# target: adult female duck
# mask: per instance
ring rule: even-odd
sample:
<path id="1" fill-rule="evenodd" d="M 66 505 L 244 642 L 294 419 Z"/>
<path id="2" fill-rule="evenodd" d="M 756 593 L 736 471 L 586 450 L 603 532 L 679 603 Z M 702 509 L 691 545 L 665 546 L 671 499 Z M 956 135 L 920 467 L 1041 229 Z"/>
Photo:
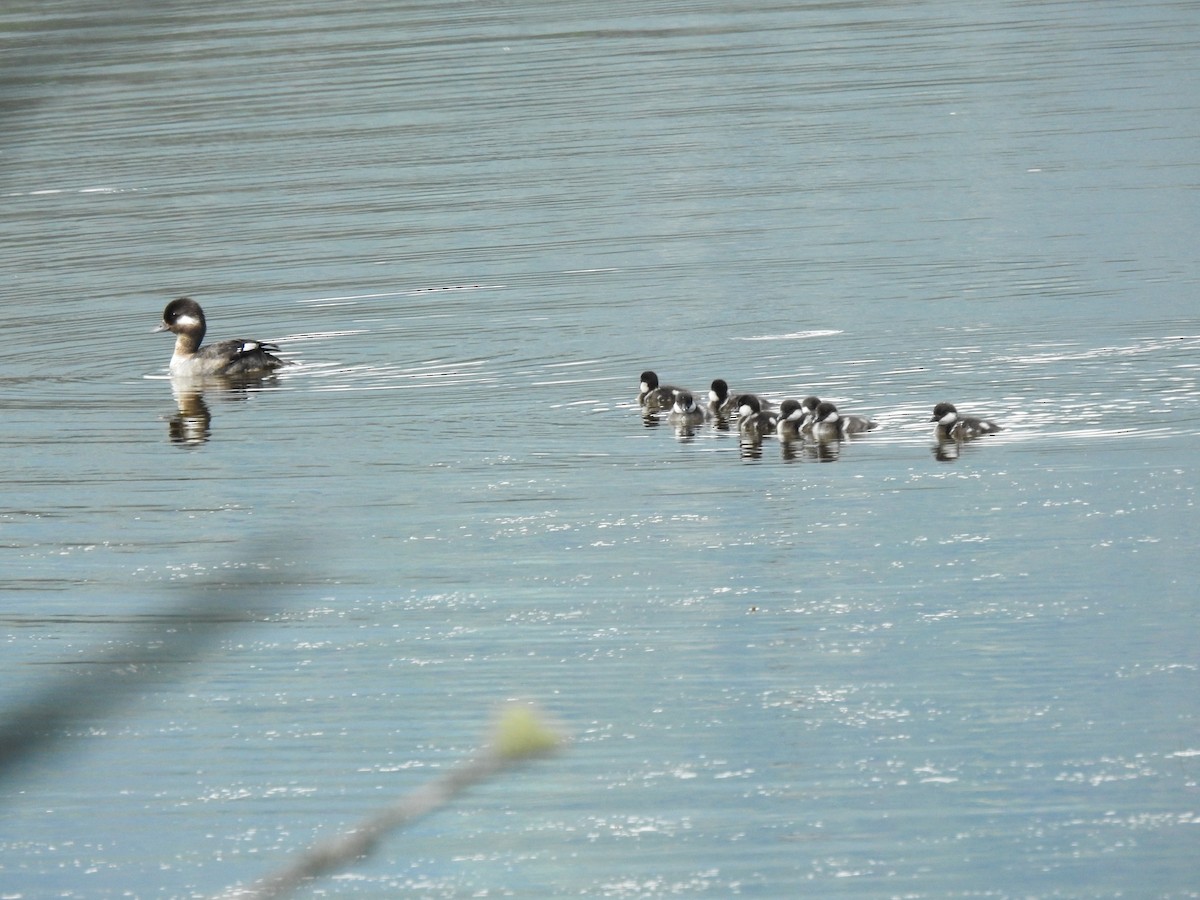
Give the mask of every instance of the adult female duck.
<path id="1" fill-rule="evenodd" d="M 284 361 L 273 355 L 279 349 L 275 345 L 255 340 L 227 339 L 201 347 L 206 330 L 206 318 L 199 304 L 188 298 L 180 298 L 168 304 L 163 312 L 163 321 L 155 328 L 154 332 L 169 331 L 177 336 L 169 367 L 170 374 L 177 376 L 238 376 L 263 374 L 284 365 Z"/>

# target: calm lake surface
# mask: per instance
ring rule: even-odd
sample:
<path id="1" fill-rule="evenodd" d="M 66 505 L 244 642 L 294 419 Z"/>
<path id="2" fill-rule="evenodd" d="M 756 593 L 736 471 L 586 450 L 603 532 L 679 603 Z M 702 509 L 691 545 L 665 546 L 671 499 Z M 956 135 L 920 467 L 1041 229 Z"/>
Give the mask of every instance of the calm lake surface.
<path id="1" fill-rule="evenodd" d="M 1193 2 L 488 3 L 131 3 L 101 14 L 85 3 L 14 1 L 1 12 L 0 437 L 0 702 L 8 708 L 58 680 L 150 669 L 129 705 L 68 726 L 68 739 L 0 780 L 0 897 L 205 897 L 258 877 L 469 756 L 505 700 L 535 701 L 572 739 L 563 753 L 482 786 L 303 897 L 1200 897 L 1200 658 L 1195 568 L 1200 420 L 1200 158 L 1200 13 Z M 814 393 L 881 422 L 877 432 L 826 450 L 740 447 L 736 432 L 643 421 L 634 398 L 644 368 L 703 394 L 714 377 L 779 400 Z M 171 338 L 150 333 L 167 301 L 186 294 L 206 307 L 210 336 L 275 340 L 293 365 L 258 385 L 189 387 L 166 378 Z M 1003 433 L 939 454 L 927 419 L 941 399 L 1003 423 Z M 218 597 L 248 614 L 209 643 L 179 652 L 167 636 L 192 628 L 178 612 Z"/>

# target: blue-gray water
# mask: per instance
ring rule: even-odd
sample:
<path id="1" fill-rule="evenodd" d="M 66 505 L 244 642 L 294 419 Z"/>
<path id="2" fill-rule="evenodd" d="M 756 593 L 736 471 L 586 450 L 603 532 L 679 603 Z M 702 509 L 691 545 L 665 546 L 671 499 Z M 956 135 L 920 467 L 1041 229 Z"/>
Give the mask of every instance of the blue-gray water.
<path id="1" fill-rule="evenodd" d="M 387 842 L 376 857 L 309 891 L 316 896 L 1200 897 L 1200 683 L 1195 576 L 1200 357 L 1197 260 L 1200 18 L 1194 3 L 734 3 L 130 4 L 102 14 L 81 3 L 17 1 L 2 11 L 0 182 L 1 702 L 137 648 L 139 628 L 223 585 L 274 611 L 232 631 L 119 714 L 74 726 L 67 744 L 0 783 L 0 897 L 201 897 L 257 876 L 468 755 L 502 700 L 535 700 L 573 736 L 565 753 L 489 785 Z M 638 375 L 645 367 L 702 392 L 715 376 L 778 399 L 818 392 L 883 424 L 824 464 L 768 440 L 756 458 L 728 432 L 645 427 L 634 405 Z M 212 336 L 276 339 L 296 365 L 249 391 L 184 393 L 164 377 L 171 339 L 148 333 L 168 300 L 188 293 L 207 308 Z M 950 461 L 936 458 L 928 413 L 943 398 L 1007 426 Z"/>

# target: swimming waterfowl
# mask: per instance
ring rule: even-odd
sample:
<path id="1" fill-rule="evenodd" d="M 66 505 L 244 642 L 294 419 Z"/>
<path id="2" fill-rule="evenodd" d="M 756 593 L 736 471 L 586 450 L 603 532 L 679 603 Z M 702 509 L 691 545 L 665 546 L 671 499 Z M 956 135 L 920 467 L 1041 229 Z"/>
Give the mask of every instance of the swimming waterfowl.
<path id="1" fill-rule="evenodd" d="M 812 430 L 813 435 L 819 440 L 829 440 L 840 439 L 852 434 L 864 433 L 877 428 L 879 424 L 865 416 L 840 413 L 835 404 L 829 401 L 821 401 L 816 407 Z"/>
<path id="2" fill-rule="evenodd" d="M 638 398 L 639 404 L 645 412 L 652 412 L 665 409 L 670 409 L 674 406 L 675 395 L 683 389 L 674 386 L 661 384 L 655 371 L 647 370 L 640 375 L 640 390 Z"/>
<path id="3" fill-rule="evenodd" d="M 941 402 L 936 405 L 929 421 L 937 423 L 935 427 L 935 437 L 940 441 L 958 441 L 971 439 L 980 436 L 994 433 L 1003 430 L 1001 426 L 990 420 L 977 417 L 960 415 L 954 405 L 948 402 Z"/>
<path id="4" fill-rule="evenodd" d="M 774 404 L 759 395 L 731 394 L 727 382 L 723 379 L 716 379 L 711 382 L 708 404 L 708 408 L 715 417 L 726 417 L 737 412 L 738 408 L 736 402 L 739 396 L 754 396 L 758 401 L 761 410 L 770 410 Z"/>
<path id="5" fill-rule="evenodd" d="M 758 397 L 752 394 L 745 394 L 737 396 L 736 401 L 738 410 L 738 425 L 739 431 L 744 438 L 760 441 L 762 437 L 775 431 L 777 418 L 774 414 L 761 408 L 761 403 Z"/>
<path id="6" fill-rule="evenodd" d="M 165 307 L 162 321 L 153 331 L 170 331 L 177 336 L 168 371 L 175 376 L 237 376 L 262 374 L 283 366 L 285 362 L 272 354 L 279 352 L 276 345 L 256 340 L 228 339 L 201 346 L 206 330 L 206 318 L 199 304 L 187 297 L 174 300 Z"/>
<path id="7" fill-rule="evenodd" d="M 802 426 L 807 418 L 807 414 L 800 401 L 793 399 L 785 399 L 780 405 L 776 423 L 776 433 L 781 441 L 795 441 L 803 439 Z"/>
<path id="8" fill-rule="evenodd" d="M 674 401 L 667 420 L 673 425 L 694 425 L 702 423 L 705 419 L 705 411 L 697 405 L 692 394 L 688 391 L 682 390 L 675 394 Z"/>

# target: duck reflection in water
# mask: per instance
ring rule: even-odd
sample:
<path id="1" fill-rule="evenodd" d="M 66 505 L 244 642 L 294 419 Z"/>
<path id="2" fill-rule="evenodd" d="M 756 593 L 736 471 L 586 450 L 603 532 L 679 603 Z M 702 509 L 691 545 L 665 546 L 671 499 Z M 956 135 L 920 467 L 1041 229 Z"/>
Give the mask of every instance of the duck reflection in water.
<path id="1" fill-rule="evenodd" d="M 805 452 L 808 458 L 817 462 L 832 462 L 839 459 L 842 445 L 841 440 L 834 440 L 816 441 L 805 444 Z"/>
<path id="2" fill-rule="evenodd" d="M 804 461 L 824 463 L 838 461 L 841 452 L 842 442 L 837 440 L 822 441 L 800 440 L 780 440 L 781 458 L 786 462 Z"/>
<path id="3" fill-rule="evenodd" d="M 954 441 L 938 441 L 931 450 L 936 460 L 942 462 L 951 462 L 955 461 L 959 458 L 962 448 L 961 443 Z"/>
<path id="4" fill-rule="evenodd" d="M 277 382 L 278 378 L 269 372 L 253 376 L 231 377 L 208 376 L 203 378 L 187 377 L 171 377 L 172 392 L 177 408 L 176 413 L 168 417 L 168 437 L 171 443 L 181 447 L 194 448 L 206 444 L 212 434 L 212 414 L 205 396 L 217 401 L 245 402 L 254 393 Z"/>

